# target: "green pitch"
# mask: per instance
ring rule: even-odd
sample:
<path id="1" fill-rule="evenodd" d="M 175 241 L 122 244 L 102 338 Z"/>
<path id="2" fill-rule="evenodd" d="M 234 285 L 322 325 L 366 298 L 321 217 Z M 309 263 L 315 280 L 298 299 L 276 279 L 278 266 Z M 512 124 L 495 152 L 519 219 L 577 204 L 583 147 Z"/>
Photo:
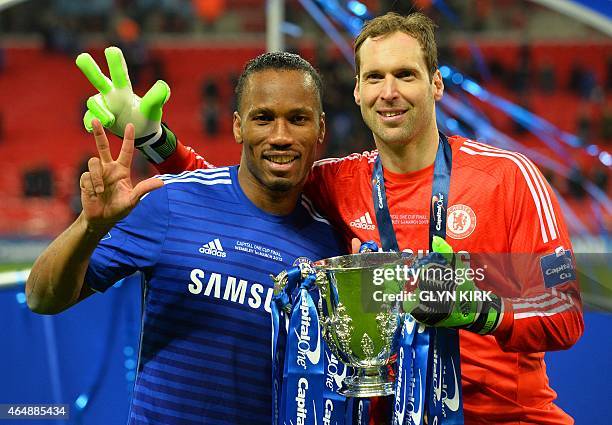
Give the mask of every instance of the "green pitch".
<path id="1" fill-rule="evenodd" d="M 19 271 L 27 269 L 29 269 L 32 267 L 32 263 L 9 263 L 7 264 L 0 264 L 0 272 L 15 271 Z"/>

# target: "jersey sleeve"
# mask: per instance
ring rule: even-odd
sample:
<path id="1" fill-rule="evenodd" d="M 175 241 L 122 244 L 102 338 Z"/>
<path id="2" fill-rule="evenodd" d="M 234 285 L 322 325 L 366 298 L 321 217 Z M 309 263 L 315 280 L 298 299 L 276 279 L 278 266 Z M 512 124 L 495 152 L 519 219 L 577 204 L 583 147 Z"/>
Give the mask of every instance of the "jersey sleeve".
<path id="1" fill-rule="evenodd" d="M 567 349 L 579 339 L 583 331 L 582 307 L 574 257 L 568 232 L 555 195 L 551 188 L 535 165 L 520 153 L 512 176 L 508 179 L 509 185 L 507 206 L 510 217 L 510 227 L 508 232 L 513 279 L 518 290 L 513 296 L 504 298 L 504 315 L 495 335 L 501 347 L 506 351 L 525 352 L 538 352 Z"/>
<path id="2" fill-rule="evenodd" d="M 334 181 L 337 176 L 339 165 L 334 159 L 326 159 L 315 162 L 313 166 L 304 187 L 304 193 L 313 203 L 316 209 L 326 217 L 332 217 L 336 208 L 334 208 L 335 197 L 334 194 Z"/>
<path id="3" fill-rule="evenodd" d="M 184 145 L 179 141 L 177 141 L 176 148 L 174 152 L 164 161 L 158 164 L 154 164 L 160 174 L 177 174 L 186 171 L 191 171 L 199 169 L 217 168 L 214 165 L 206 161 L 202 156 L 197 153 L 190 147 Z"/>
<path id="4" fill-rule="evenodd" d="M 323 159 L 315 162 L 304 188 L 304 192 L 313 202 L 316 208 L 335 226 L 339 229 L 343 228 L 344 219 L 341 214 L 343 203 L 347 201 L 347 194 L 358 197 L 363 172 L 369 172 L 368 163 L 378 153 L 366 151 L 360 154 L 354 153 L 344 157 Z"/>
<path id="5" fill-rule="evenodd" d="M 146 272 L 155 265 L 160 255 L 167 231 L 169 222 L 168 196 L 166 187 L 163 187 L 146 194 L 129 215 L 117 223 L 106 236 L 102 239 L 92 255 L 85 277 L 85 283 L 95 291 L 103 292 L 119 280 L 132 274 L 137 271 Z"/>

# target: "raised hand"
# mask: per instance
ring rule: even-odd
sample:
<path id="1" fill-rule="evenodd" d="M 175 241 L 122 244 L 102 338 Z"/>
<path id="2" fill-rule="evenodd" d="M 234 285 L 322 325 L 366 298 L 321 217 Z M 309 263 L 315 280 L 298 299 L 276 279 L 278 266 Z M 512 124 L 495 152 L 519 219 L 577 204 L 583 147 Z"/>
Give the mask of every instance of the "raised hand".
<path id="1" fill-rule="evenodd" d="M 92 119 L 96 118 L 113 133 L 121 137 L 127 124 L 132 123 L 135 128 L 135 137 L 140 140 L 144 137 L 153 137 L 161 134 L 161 126 L 162 108 L 170 96 L 170 89 L 164 81 L 158 80 L 142 98 L 134 94 L 129 77 L 126 63 L 121 50 L 116 47 L 105 48 L 105 52 L 111 79 L 107 78 L 93 59 L 88 53 L 81 53 L 76 60 L 76 64 L 99 93 L 89 98 L 87 102 L 87 111 L 84 117 L 84 124 L 87 131 L 92 132 Z"/>
<path id="2" fill-rule="evenodd" d="M 81 195 L 84 216 L 89 225 L 100 228 L 110 228 L 118 221 L 129 214 L 143 195 L 164 185 L 162 181 L 156 178 L 150 178 L 139 183 L 133 188 L 130 173 L 134 147 L 134 127 L 130 122 L 126 125 L 124 138 L 120 154 L 114 161 L 109 148 L 109 143 L 103 128 L 99 120 L 92 119 L 92 128 L 99 156 L 91 158 L 88 163 L 89 171 L 82 174 L 80 181 Z"/>

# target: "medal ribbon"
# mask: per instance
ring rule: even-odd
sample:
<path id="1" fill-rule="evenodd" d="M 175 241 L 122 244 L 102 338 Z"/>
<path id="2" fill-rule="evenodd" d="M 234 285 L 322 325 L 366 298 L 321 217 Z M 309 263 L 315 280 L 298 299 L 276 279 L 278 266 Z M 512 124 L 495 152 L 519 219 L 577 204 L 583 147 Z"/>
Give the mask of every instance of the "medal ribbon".
<path id="1" fill-rule="evenodd" d="M 396 388 L 394 407 L 394 417 L 401 420 L 398 424 L 423 425 L 424 407 L 428 408 L 429 423 L 447 424 L 463 424 L 463 414 L 461 403 L 461 381 L 458 330 L 431 327 L 417 333 L 412 339 L 406 335 L 400 339 L 399 352 L 404 354 L 402 364 L 397 366 L 406 376 L 402 381 L 408 395 L 412 386 L 412 403 L 409 397 L 404 397 L 404 388 Z M 434 164 L 434 175 L 432 187 L 429 228 L 429 250 L 433 250 L 431 245 L 434 234 L 446 239 L 446 219 L 452 162 L 452 150 L 446 137 L 440 132 L 439 143 Z M 381 244 L 384 251 L 400 252 L 387 201 L 382 163 L 379 155 L 375 161 L 372 184 L 372 195 Z M 439 383 L 446 389 L 445 396 L 432 385 L 434 373 L 439 373 Z M 417 391 L 422 388 L 422 379 L 426 380 L 426 393 L 424 397 L 417 397 Z M 434 364 L 440 366 L 440 373 L 433 370 Z M 457 389 L 450 400 L 450 388 Z M 449 408 L 449 400 L 451 405 L 454 409 Z"/>

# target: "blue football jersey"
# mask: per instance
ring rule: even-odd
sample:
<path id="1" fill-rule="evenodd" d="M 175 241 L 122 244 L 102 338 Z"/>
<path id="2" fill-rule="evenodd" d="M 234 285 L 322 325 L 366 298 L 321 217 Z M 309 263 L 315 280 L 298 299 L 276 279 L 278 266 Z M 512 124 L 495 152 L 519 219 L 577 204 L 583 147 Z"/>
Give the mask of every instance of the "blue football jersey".
<path id="1" fill-rule="evenodd" d="M 86 276 L 86 284 L 96 291 L 104 291 L 120 279 L 141 270 L 145 283 L 140 358 L 129 420 L 129 424 L 271 424 L 271 370 L 272 330 L 270 310 L 272 283 L 270 276 L 299 262 L 335 256 L 341 254 L 341 243 L 326 220 L 316 213 L 307 199 L 302 197 L 293 212 L 286 216 L 275 216 L 258 209 L 243 193 L 237 180 L 237 166 L 160 176 L 165 185 L 145 196 L 133 211 L 104 237 L 93 254 Z"/>

